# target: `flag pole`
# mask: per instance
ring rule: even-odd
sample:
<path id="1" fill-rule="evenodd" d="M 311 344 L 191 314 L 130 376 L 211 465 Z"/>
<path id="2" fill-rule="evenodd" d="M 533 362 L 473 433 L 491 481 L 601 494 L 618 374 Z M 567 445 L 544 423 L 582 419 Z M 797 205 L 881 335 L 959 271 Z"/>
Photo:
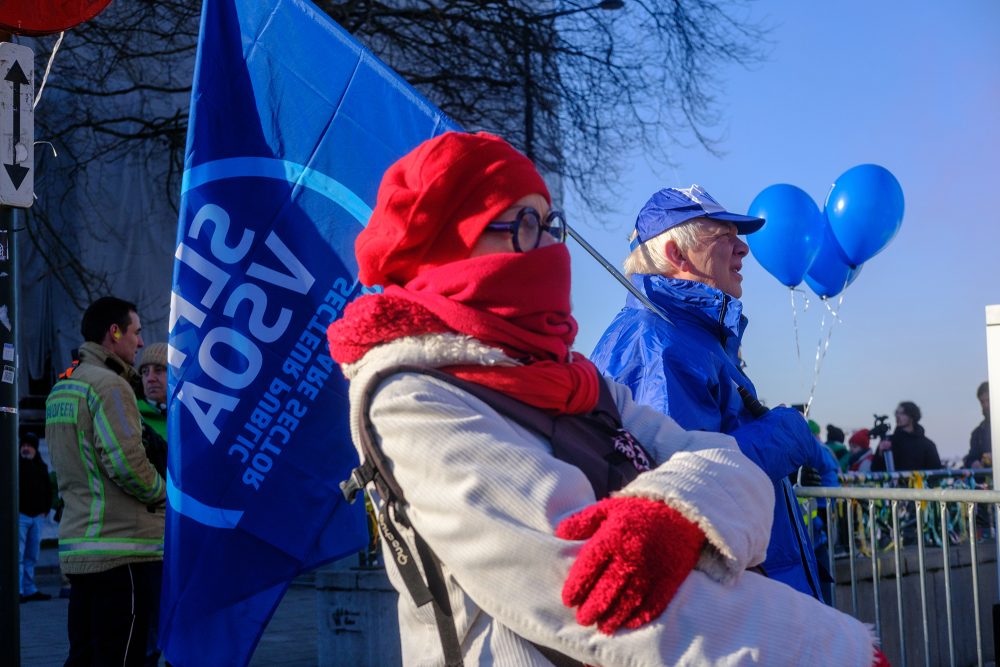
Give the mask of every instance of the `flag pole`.
<path id="1" fill-rule="evenodd" d="M 585 250 L 628 291 L 642 304 L 669 324 L 673 323 L 661 309 L 654 304 L 615 267 L 594 248 L 577 232 L 571 226 L 567 226 L 567 230 L 570 236 Z"/>

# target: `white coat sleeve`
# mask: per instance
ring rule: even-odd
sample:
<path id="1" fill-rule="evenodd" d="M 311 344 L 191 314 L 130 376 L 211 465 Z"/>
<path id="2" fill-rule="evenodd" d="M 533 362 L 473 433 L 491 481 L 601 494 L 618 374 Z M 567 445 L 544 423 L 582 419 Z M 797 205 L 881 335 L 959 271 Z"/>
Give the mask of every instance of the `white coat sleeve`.
<path id="1" fill-rule="evenodd" d="M 719 433 L 685 430 L 672 419 L 647 406 L 634 402 L 627 386 L 607 380 L 621 413 L 623 426 L 638 439 L 657 463 L 670 462 L 643 474 L 617 494 L 644 497 L 665 502 L 701 528 L 705 534 L 710 548 L 703 553 L 697 568 L 723 582 L 735 579 L 748 567 L 764 562 L 773 519 L 774 494 L 773 486 L 765 473 L 742 454 L 733 438 Z"/>
<path id="2" fill-rule="evenodd" d="M 800 664 L 787 649 L 787 637 L 829 633 L 854 656 L 844 661 L 844 650 L 832 655 L 840 661 L 821 660 L 810 664 L 869 665 L 872 652 L 871 639 L 861 624 L 783 585 L 767 580 L 746 595 L 746 576 L 727 586 L 695 571 L 683 584 L 685 608 L 668 607 L 674 624 L 664 623 L 665 615 L 638 630 L 607 636 L 575 622 L 574 611 L 561 603 L 561 589 L 582 543 L 556 539 L 553 531 L 561 520 L 596 502 L 590 484 L 580 470 L 551 456 L 547 441 L 501 417 L 485 403 L 451 385 L 426 376 L 403 374 L 388 379 L 373 397 L 370 413 L 380 444 L 406 497 L 410 522 L 441 560 L 448 582 L 479 609 L 520 636 L 592 665 L 743 664 L 738 656 L 751 654 L 764 665 Z M 658 467 L 661 494 L 694 502 L 710 497 L 707 488 L 724 484 L 736 468 L 748 467 L 728 443 L 716 448 L 688 446 Z M 775 617 L 762 619 L 754 612 L 755 597 L 763 594 L 772 594 Z M 462 638 L 478 612 L 458 604 L 455 619 Z M 738 514 L 737 497 L 728 492 L 712 495 L 729 513 Z M 726 600 L 721 609 L 701 600 Z M 704 643 L 711 645 L 711 661 L 700 647 Z M 861 628 L 861 634 L 848 632 L 852 623 Z M 745 642 L 754 637 L 750 654 Z M 794 610 L 799 617 L 781 611 Z M 770 486 L 765 477 L 759 485 Z"/>

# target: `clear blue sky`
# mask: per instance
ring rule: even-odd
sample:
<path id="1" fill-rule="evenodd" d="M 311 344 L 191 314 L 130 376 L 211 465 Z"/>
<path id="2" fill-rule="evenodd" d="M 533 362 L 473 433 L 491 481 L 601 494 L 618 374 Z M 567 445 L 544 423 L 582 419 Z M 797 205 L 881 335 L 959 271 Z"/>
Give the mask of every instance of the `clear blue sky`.
<path id="1" fill-rule="evenodd" d="M 984 306 L 1000 302 L 1000 62 L 1000 4 L 992 0 L 968 0 L 959 3 L 844 0 L 834 3 L 764 0 L 755 5 L 754 14 L 774 24 L 770 57 L 751 72 L 737 67 L 719 73 L 725 120 L 721 159 L 698 147 L 674 152 L 677 168 L 650 166 L 642 156 L 635 156 L 614 220 L 579 231 L 614 264 L 620 265 L 635 215 L 650 194 L 661 187 L 699 183 L 728 209 L 744 213 L 756 194 L 769 185 L 784 182 L 802 187 L 821 207 L 834 180 L 849 167 L 870 161 L 885 166 L 900 180 L 907 203 L 900 233 L 882 253 L 868 261 L 855 283 L 848 288 L 820 375 L 811 415 L 824 426 L 831 422 L 847 430 L 871 425 L 872 413 L 891 414 L 900 400 L 912 400 L 922 408 L 927 435 L 936 442 L 942 457 L 956 458 L 967 451 L 970 432 L 982 418 L 974 389 L 987 378 Z M 823 304 L 802 284 L 811 304 L 805 314 L 799 297 L 798 325 L 801 359 L 797 358 L 789 291 L 751 259 L 744 263 L 744 305 L 750 320 L 743 351 L 750 375 L 767 404 L 805 402 L 812 382 Z M 574 308 L 581 327 L 576 348 L 587 354 L 624 301 L 624 291 L 571 240 L 574 263 Z"/>

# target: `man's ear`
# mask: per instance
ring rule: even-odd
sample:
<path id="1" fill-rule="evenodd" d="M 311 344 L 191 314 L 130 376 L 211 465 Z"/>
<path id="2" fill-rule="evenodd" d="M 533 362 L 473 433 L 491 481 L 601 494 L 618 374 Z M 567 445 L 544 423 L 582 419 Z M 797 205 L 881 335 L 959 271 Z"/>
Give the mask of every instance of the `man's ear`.
<path id="1" fill-rule="evenodd" d="M 675 240 L 668 240 L 664 246 L 664 257 L 676 270 L 676 272 L 684 272 L 690 270 L 690 264 L 685 254 L 681 250 Z"/>
<path id="2" fill-rule="evenodd" d="M 111 338 L 115 341 L 121 340 L 123 334 L 122 333 L 119 326 L 116 324 L 112 324 L 109 331 L 110 331 Z"/>

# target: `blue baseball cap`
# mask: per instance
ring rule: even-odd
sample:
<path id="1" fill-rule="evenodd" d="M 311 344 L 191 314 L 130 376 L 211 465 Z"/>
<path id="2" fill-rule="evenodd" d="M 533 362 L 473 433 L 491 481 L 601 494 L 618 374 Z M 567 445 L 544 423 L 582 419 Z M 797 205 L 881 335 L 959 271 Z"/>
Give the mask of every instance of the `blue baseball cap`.
<path id="1" fill-rule="evenodd" d="M 692 219 L 702 217 L 736 224 L 737 234 L 749 234 L 757 231 L 763 226 L 765 219 L 731 213 L 727 211 L 699 185 L 694 184 L 688 188 L 665 188 L 655 193 L 642 208 L 638 214 L 635 227 L 637 235 L 630 244 L 630 250 L 668 230 Z"/>

